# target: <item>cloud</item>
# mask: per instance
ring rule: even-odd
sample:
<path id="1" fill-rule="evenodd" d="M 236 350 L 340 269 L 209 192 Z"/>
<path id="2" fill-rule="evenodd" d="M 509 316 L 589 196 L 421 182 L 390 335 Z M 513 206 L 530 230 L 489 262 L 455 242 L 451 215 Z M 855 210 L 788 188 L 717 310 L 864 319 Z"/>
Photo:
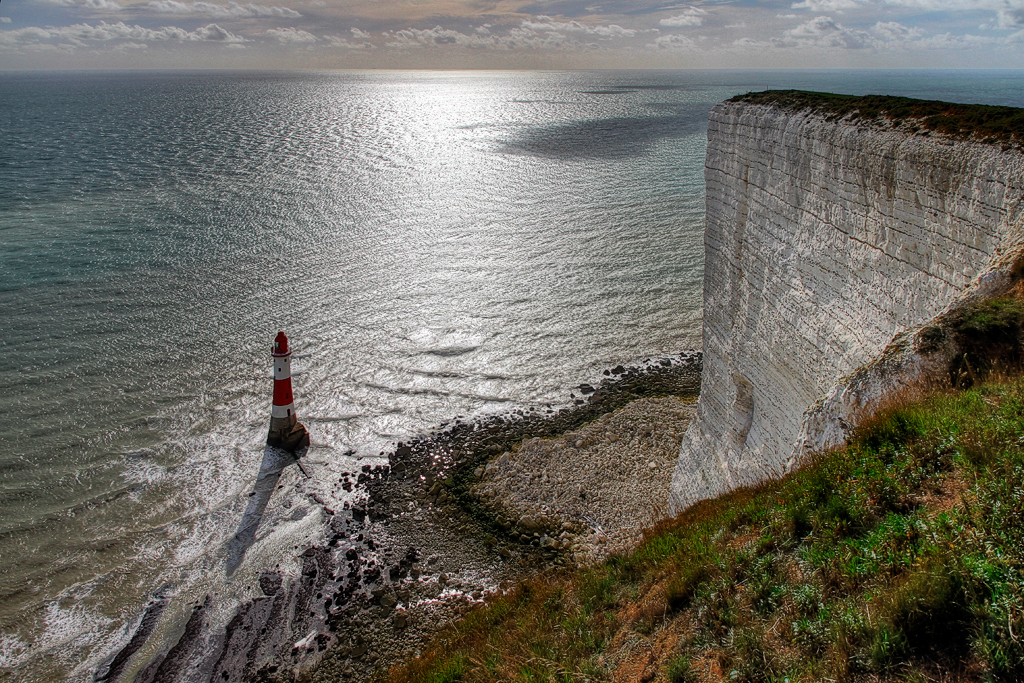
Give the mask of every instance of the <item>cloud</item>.
<path id="1" fill-rule="evenodd" d="M 1000 40 L 967 34 L 958 36 L 949 33 L 935 35 L 915 41 L 913 46 L 925 49 L 942 50 L 961 50 L 972 49 L 1001 42 L 1008 42 L 1008 39 Z"/>
<path id="2" fill-rule="evenodd" d="M 72 7 L 81 6 L 89 9 L 115 11 L 122 9 L 121 5 L 113 0 L 35 0 L 35 2 L 42 4 L 55 5 L 65 7 Z"/>
<path id="3" fill-rule="evenodd" d="M 387 46 L 401 48 L 412 48 L 426 46 L 457 45 L 469 47 L 493 47 L 498 45 L 493 36 L 467 35 L 457 31 L 437 26 L 432 29 L 407 29 L 391 32 Z"/>
<path id="4" fill-rule="evenodd" d="M 244 42 L 244 38 L 237 36 L 215 24 L 211 24 L 197 29 L 189 35 L 188 40 L 209 41 L 231 43 L 237 43 Z"/>
<path id="5" fill-rule="evenodd" d="M 996 25 L 983 24 L 982 28 L 1013 28 L 1024 25 L 1024 3 L 1020 0 L 801 0 L 792 4 L 790 8 L 807 10 L 817 13 L 843 13 L 850 10 L 863 9 L 879 12 L 889 9 L 900 9 L 925 12 L 943 12 L 954 13 L 987 11 L 996 13 Z"/>
<path id="6" fill-rule="evenodd" d="M 626 29 L 620 26 L 612 24 L 606 25 L 586 25 L 574 20 L 567 22 L 559 22 L 545 15 L 539 15 L 533 20 L 523 20 L 520 25 L 525 30 L 536 32 L 563 33 L 581 33 L 605 38 L 624 37 L 632 37 L 639 32 L 633 29 Z"/>
<path id="7" fill-rule="evenodd" d="M 659 24 L 668 27 L 695 26 L 700 26 L 703 21 L 703 17 L 708 14 L 706 11 L 695 7 L 689 7 L 683 14 L 667 18 L 660 20 Z"/>
<path id="8" fill-rule="evenodd" d="M 107 43 L 194 42 L 216 42 L 228 44 L 245 42 L 245 39 L 226 30 L 213 23 L 190 32 L 179 27 L 166 26 L 155 30 L 136 25 L 129 25 L 122 22 L 113 23 L 101 22 L 95 25 L 77 24 L 60 27 L 28 27 L 21 29 L 0 32 L 0 48 L 10 49 L 23 47 L 38 48 L 51 47 L 78 48 Z"/>
<path id="9" fill-rule="evenodd" d="M 300 29 L 288 27 L 284 28 L 267 29 L 266 34 L 276 38 L 281 44 L 297 44 L 317 42 L 317 38 L 312 34 Z"/>
<path id="10" fill-rule="evenodd" d="M 872 45 L 871 37 L 866 32 L 848 28 L 837 22 L 829 16 L 818 16 L 791 29 L 786 31 L 781 39 L 775 39 L 771 42 L 778 47 L 806 47 L 810 46 L 827 47 L 835 47 L 847 49 L 863 49 Z"/>
<path id="11" fill-rule="evenodd" d="M 0 23 L 11 23 L 13 20 L 9 17 L 0 17 Z"/>
<path id="12" fill-rule="evenodd" d="M 910 28 L 894 21 L 887 22 L 877 22 L 871 30 L 883 40 L 890 43 L 903 42 L 919 39 L 923 35 L 924 31 L 919 28 Z"/>
<path id="13" fill-rule="evenodd" d="M 354 38 L 361 40 L 363 42 L 353 42 L 345 38 L 333 35 L 327 35 L 323 36 L 323 40 L 327 41 L 330 47 L 343 49 L 358 50 L 374 49 L 375 47 L 369 40 L 372 35 L 353 26 L 350 31 Z"/>
<path id="14" fill-rule="evenodd" d="M 769 41 L 773 47 L 820 47 L 856 50 L 871 49 L 882 51 L 905 50 L 968 50 L 1010 42 L 1009 38 L 989 38 L 967 34 L 959 35 L 948 33 L 926 36 L 923 28 L 907 26 L 897 21 L 878 21 L 866 31 L 849 28 L 829 16 L 818 16 L 784 33 L 783 37 Z M 896 0 L 887 0 L 891 4 Z"/>
<path id="15" fill-rule="evenodd" d="M 865 4 L 864 0 L 802 0 L 791 5 L 791 9 L 807 9 L 813 12 L 835 12 L 842 13 L 844 10 L 857 8 Z"/>
<path id="16" fill-rule="evenodd" d="M 1005 0 L 884 0 L 884 4 L 900 7 L 904 7 L 932 11 L 959 11 L 998 10 L 1012 4 L 1020 4 Z"/>
<path id="17" fill-rule="evenodd" d="M 240 18 L 263 17 L 298 18 L 303 15 L 291 8 L 250 4 L 242 5 L 236 2 L 231 2 L 225 5 L 200 1 L 194 2 L 181 2 L 177 0 L 153 0 L 147 4 L 149 9 L 155 12 L 162 13 L 184 14 L 206 16 L 217 18 Z M 93 1 L 106 2 L 111 0 L 91 0 Z"/>
<path id="18" fill-rule="evenodd" d="M 1000 10 L 998 14 L 998 26 L 1001 28 L 1015 28 L 1024 26 L 1024 8 L 1016 8 L 1012 9 Z"/>
<path id="19" fill-rule="evenodd" d="M 444 46 L 456 46 L 477 50 L 494 50 L 498 51 L 519 50 L 591 50 L 600 48 L 597 44 L 578 42 L 560 32 L 551 30 L 552 26 L 531 21 L 523 21 L 521 25 L 513 28 L 504 35 L 495 35 L 489 31 L 482 33 L 475 30 L 471 35 L 437 26 L 432 29 L 416 29 L 412 28 L 383 32 L 387 42 L 383 46 L 398 49 L 411 49 Z"/>
<path id="20" fill-rule="evenodd" d="M 327 42 L 330 47 L 335 48 L 354 50 L 360 50 L 373 49 L 374 45 L 369 42 L 355 43 L 339 36 L 331 35 L 323 35 L 323 40 Z"/>
<path id="21" fill-rule="evenodd" d="M 671 50 L 675 51 L 686 50 L 696 50 L 697 46 L 693 40 L 685 36 L 672 34 L 670 35 L 658 36 L 648 47 L 659 50 Z"/>

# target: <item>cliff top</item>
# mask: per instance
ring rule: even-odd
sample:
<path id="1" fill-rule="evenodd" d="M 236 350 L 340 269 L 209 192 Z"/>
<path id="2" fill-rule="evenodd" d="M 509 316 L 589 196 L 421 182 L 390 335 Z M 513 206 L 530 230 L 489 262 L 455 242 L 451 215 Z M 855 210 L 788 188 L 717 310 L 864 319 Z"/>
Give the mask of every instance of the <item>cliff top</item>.
<path id="1" fill-rule="evenodd" d="M 950 103 L 891 96 L 873 95 L 859 96 L 792 90 L 769 90 L 732 97 L 729 101 L 769 105 L 792 111 L 810 110 L 823 114 L 831 121 L 847 117 L 872 122 L 904 123 L 909 125 L 912 132 L 934 132 L 960 139 L 973 139 L 986 142 L 1024 145 L 1024 109 L 1014 107 Z"/>

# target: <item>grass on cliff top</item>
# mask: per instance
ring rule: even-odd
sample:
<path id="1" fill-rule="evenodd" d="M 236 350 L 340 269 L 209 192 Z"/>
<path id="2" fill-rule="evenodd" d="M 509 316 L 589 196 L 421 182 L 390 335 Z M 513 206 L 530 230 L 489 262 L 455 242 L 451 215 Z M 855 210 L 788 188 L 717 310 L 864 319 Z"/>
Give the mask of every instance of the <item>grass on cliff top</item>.
<path id="1" fill-rule="evenodd" d="M 823 113 L 834 120 L 849 116 L 855 119 L 871 120 L 886 119 L 892 122 L 908 122 L 914 132 L 922 131 L 935 132 L 961 139 L 972 138 L 987 142 L 1024 144 L 1024 109 L 1013 107 L 972 104 L 960 104 L 881 95 L 856 96 L 792 90 L 769 90 L 736 96 L 729 101 L 771 105 L 791 110 L 811 110 Z"/>
<path id="2" fill-rule="evenodd" d="M 1024 379 L 981 386 L 890 409 L 859 430 L 847 448 L 828 454 L 784 479 L 704 502 L 653 529 L 633 552 L 581 571 L 545 574 L 523 582 L 442 633 L 420 657 L 389 673 L 392 681 L 672 681 L 1023 680 L 1024 671 Z"/>

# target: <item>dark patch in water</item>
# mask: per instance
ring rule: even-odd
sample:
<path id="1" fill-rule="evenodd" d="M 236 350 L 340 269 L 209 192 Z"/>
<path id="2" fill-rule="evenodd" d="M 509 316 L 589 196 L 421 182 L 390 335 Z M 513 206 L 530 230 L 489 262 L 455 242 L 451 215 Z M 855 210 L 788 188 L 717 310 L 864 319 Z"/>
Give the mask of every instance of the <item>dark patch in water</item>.
<path id="1" fill-rule="evenodd" d="M 650 144 L 660 139 L 685 137 L 703 131 L 710 105 L 688 107 L 677 107 L 673 114 L 641 118 L 622 117 L 581 121 L 569 124 L 528 129 L 517 139 L 505 143 L 505 151 L 509 153 L 554 158 L 625 158 L 641 156 Z"/>
<path id="2" fill-rule="evenodd" d="M 472 346 L 454 346 L 428 350 L 425 354 L 443 357 L 453 357 L 470 353 L 480 348 L 479 344 Z"/>
<path id="3" fill-rule="evenodd" d="M 677 84 L 647 84 L 645 85 L 616 86 L 614 87 L 632 90 L 646 90 L 661 91 L 684 90 L 693 90 L 695 89 L 687 85 Z"/>

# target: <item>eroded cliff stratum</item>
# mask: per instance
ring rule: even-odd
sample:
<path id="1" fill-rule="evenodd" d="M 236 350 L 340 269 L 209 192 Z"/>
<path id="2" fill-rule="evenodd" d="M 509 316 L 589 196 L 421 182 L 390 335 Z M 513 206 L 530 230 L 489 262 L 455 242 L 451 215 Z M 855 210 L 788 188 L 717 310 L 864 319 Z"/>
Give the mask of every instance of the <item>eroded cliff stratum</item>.
<path id="1" fill-rule="evenodd" d="M 922 333 L 933 319 L 970 300 L 1008 288 L 1020 270 L 1024 188 L 1024 158 L 1013 130 L 991 124 L 992 118 L 1020 116 L 1021 110 L 977 107 L 952 111 L 935 102 L 914 110 L 913 101 L 881 98 L 855 100 L 790 93 L 763 93 L 736 98 L 713 108 L 708 128 L 702 390 L 697 416 L 684 438 L 671 486 L 670 507 L 675 512 L 701 499 L 787 472 L 811 451 L 843 441 L 849 429 L 896 390 L 949 379 L 949 357 L 959 351 L 952 342 L 921 344 Z"/>

